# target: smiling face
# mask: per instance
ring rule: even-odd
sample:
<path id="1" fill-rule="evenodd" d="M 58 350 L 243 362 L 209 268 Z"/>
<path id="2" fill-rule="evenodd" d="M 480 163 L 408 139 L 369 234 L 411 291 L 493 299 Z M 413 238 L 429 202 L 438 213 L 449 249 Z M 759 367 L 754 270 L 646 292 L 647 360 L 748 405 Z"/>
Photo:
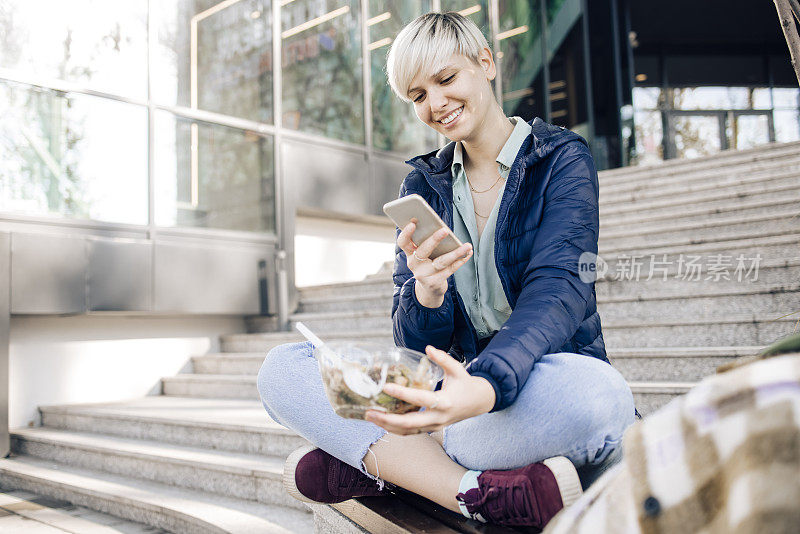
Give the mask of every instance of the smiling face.
<path id="1" fill-rule="evenodd" d="M 452 141 L 460 141 L 472 138 L 481 126 L 485 123 L 495 101 L 490 82 L 496 76 L 496 68 L 488 48 L 481 51 L 477 63 L 460 54 L 453 54 L 445 64 L 444 68 L 433 74 L 421 73 L 414 77 L 407 95 L 412 101 L 418 118 L 424 123 Z"/>

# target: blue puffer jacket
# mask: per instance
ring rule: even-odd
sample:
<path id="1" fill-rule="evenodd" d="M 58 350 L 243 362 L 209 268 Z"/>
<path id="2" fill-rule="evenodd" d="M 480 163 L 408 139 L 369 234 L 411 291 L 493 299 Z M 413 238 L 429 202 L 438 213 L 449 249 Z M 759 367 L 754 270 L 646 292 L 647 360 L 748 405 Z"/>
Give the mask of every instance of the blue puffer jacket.
<path id="1" fill-rule="evenodd" d="M 585 140 L 576 134 L 536 119 L 531 123 L 532 133 L 525 141 L 510 171 L 498 214 L 495 238 L 495 262 L 512 314 L 487 345 L 479 341 L 451 276 L 443 304 L 437 309 L 423 307 L 415 297 L 413 275 L 407 266 L 405 254 L 397 247 L 394 266 L 393 329 L 396 344 L 420 351 L 429 344 L 446 351 L 458 359 L 468 361 L 468 373 L 488 379 L 495 391 L 496 401 L 492 411 L 498 411 L 513 403 L 537 361 L 545 354 L 563 352 L 584 354 L 607 361 L 596 302 L 594 284 L 581 281 L 578 270 L 579 256 L 584 252 L 597 253 L 599 222 L 597 172 Z M 407 161 L 414 169 L 405 179 L 400 190 L 400 197 L 415 193 L 424 197 L 449 227 L 453 228 L 452 165 L 454 142 L 442 149 Z"/>

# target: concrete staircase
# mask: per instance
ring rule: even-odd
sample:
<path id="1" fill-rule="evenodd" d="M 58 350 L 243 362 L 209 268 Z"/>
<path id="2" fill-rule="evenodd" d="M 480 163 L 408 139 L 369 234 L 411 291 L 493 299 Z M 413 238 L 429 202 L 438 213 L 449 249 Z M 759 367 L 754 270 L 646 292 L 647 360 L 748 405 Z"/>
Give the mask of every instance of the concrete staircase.
<path id="1" fill-rule="evenodd" d="M 307 442 L 292 432 L 269 420 L 259 402 L 253 399 L 255 388 L 251 381 L 247 400 L 206 399 L 165 395 L 148 397 L 121 403 L 40 407 L 43 427 L 19 429 L 12 432 L 12 458 L 0 460 L 0 485 L 64 500 L 172 532 L 191 533 L 271 533 L 310 532 L 314 530 L 314 521 L 309 509 L 286 494 L 281 482 L 283 460 L 290 451 Z"/>
<path id="2" fill-rule="evenodd" d="M 600 173 L 600 255 L 607 265 L 606 275 L 597 282 L 596 291 L 609 357 L 632 385 L 640 412 L 650 413 L 725 363 L 737 357 L 758 352 L 764 346 L 800 328 L 800 142 L 719 154 L 703 159 L 669 162 L 658 166 L 607 171 Z M 304 288 L 293 322 L 300 321 L 329 338 L 391 338 L 391 280 L 388 271 L 361 282 Z M 300 340 L 293 334 L 254 333 L 227 338 L 224 343 L 233 351 L 254 351 L 277 339 Z M 249 323 L 253 332 L 266 330 L 256 318 Z"/>
<path id="3" fill-rule="evenodd" d="M 700 160 L 669 162 L 660 166 L 601 172 L 601 221 L 600 254 L 609 268 L 596 287 L 609 358 L 631 383 L 640 412 L 647 415 L 732 358 L 752 354 L 800 326 L 800 142 L 718 155 Z M 191 372 L 163 378 L 163 394 L 120 403 L 41 407 L 42 427 L 19 429 L 13 432 L 13 457 L 0 461 L 0 485 L 61 499 L 174 532 L 363 532 L 331 507 L 314 507 L 314 512 L 285 495 L 280 484 L 282 458 L 305 441 L 269 419 L 257 399 L 256 374 L 267 351 L 278 344 L 301 340 L 295 332 L 274 332 L 273 321 L 252 317 L 248 333 L 222 336 L 220 353 L 193 357 Z M 302 321 L 327 339 L 392 339 L 390 317 L 392 286 L 389 272 L 359 282 L 302 288 L 300 306 L 290 322 Z M 697 278 L 681 276 L 693 256 L 703 269 Z M 759 254 L 757 280 L 745 270 Z M 736 274 L 737 256 L 742 255 L 745 271 Z M 637 281 L 628 268 L 638 263 L 641 275 Z M 726 274 L 719 268 L 729 256 Z"/>

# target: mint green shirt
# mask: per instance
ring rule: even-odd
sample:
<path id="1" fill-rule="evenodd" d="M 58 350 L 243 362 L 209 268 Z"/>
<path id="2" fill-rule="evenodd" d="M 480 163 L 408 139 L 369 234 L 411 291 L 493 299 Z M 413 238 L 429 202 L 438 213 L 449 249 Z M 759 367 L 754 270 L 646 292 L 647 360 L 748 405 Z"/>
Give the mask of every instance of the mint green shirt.
<path id="1" fill-rule="evenodd" d="M 473 246 L 473 255 L 454 275 L 457 289 L 479 338 L 484 338 L 499 330 L 511 315 L 511 309 L 504 292 L 494 260 L 495 234 L 498 213 L 510 169 L 525 139 L 531 132 L 531 126 L 518 116 L 509 119 L 514 125 L 514 129 L 496 159 L 502 180 L 499 194 L 482 233 L 479 239 L 472 196 L 463 163 L 462 146 L 460 142 L 456 143 L 451 171 L 453 178 L 454 233 L 463 243 L 470 242 Z"/>

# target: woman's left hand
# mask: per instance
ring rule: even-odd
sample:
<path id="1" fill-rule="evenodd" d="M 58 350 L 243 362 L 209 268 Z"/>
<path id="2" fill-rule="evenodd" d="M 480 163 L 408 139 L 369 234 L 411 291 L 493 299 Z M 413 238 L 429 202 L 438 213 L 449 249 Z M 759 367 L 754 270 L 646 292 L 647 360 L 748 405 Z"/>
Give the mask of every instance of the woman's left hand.
<path id="1" fill-rule="evenodd" d="M 442 389 L 436 392 L 401 386 L 394 384 L 385 384 L 383 391 L 388 395 L 427 409 L 423 412 L 416 411 L 405 414 L 388 414 L 373 410 L 367 411 L 365 419 L 384 428 L 391 433 L 403 435 L 436 431 L 456 422 L 485 413 L 489 412 L 495 404 L 495 396 L 494 389 L 488 381 L 480 377 L 472 377 L 463 366 L 447 353 L 428 345 L 425 350 L 429 359 L 443 368 L 445 375 Z"/>

